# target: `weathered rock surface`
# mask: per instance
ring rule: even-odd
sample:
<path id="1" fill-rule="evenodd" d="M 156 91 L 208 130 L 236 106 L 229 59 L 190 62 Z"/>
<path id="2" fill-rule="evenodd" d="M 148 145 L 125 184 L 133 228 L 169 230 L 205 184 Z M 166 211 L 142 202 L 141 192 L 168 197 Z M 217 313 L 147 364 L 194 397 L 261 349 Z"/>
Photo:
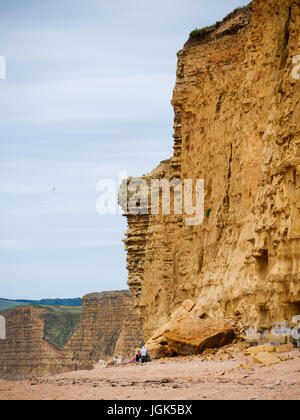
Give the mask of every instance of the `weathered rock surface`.
<path id="1" fill-rule="evenodd" d="M 257 354 L 256 354 L 253 359 L 255 363 L 259 363 L 267 366 L 270 365 L 276 364 L 281 362 L 281 359 L 274 354 L 269 352 L 261 352 Z"/>
<path id="2" fill-rule="evenodd" d="M 157 329 L 169 321 L 171 313 L 187 299 L 195 301 L 198 309 L 212 319 L 221 320 L 231 316 L 245 330 L 251 327 L 264 330 L 284 321 L 290 322 L 293 316 L 300 313 L 300 81 L 291 76 L 294 69 L 293 57 L 300 54 L 299 26 L 300 22 L 300 3 L 294 0 L 254 0 L 252 7 L 234 13 L 212 31 L 188 42 L 178 54 L 177 79 L 172 102 L 175 114 L 174 125 L 174 153 L 171 159 L 162 163 L 150 174 L 142 178 L 148 182 L 152 179 L 205 179 L 205 210 L 212 210 L 200 226 L 185 226 L 186 215 L 134 214 L 125 211 L 128 222 L 126 245 L 129 275 L 128 284 L 136 299 L 136 303 L 141 315 L 145 340 L 149 339 Z"/>
<path id="3" fill-rule="evenodd" d="M 221 347 L 231 342 L 233 335 L 233 330 L 232 326 L 222 321 L 218 321 L 210 319 L 201 319 L 197 314 L 197 308 L 192 312 L 193 305 L 190 304 L 190 301 L 185 301 L 183 305 L 176 310 L 171 314 L 170 321 L 156 331 L 151 338 L 146 344 L 148 350 L 151 358 L 158 358 L 163 356 L 190 355 L 202 353 L 205 349 Z"/>
<path id="4" fill-rule="evenodd" d="M 274 346 L 266 345 L 258 345 L 260 346 L 251 347 L 247 349 L 245 353 L 249 355 L 256 355 L 263 352 L 266 353 L 271 353 L 276 351 Z"/>
<path id="5" fill-rule="evenodd" d="M 20 379 L 33 376 L 37 374 L 42 375 L 61 373 L 62 372 L 59 360 L 63 353 L 55 348 L 55 347 L 43 340 L 44 332 L 44 323 L 40 316 L 48 311 L 32 306 L 26 307 L 19 307 L 0 313 L 5 317 L 6 325 L 6 340 L 0 340 L 0 377 L 10 379 Z"/>
<path id="6" fill-rule="evenodd" d="M 114 356 L 124 359 L 131 358 L 135 355 L 136 348 L 141 346 L 143 342 L 141 323 L 133 304 L 133 296 L 128 290 L 116 291 L 88 294 L 82 298 L 83 310 L 79 328 L 66 345 L 64 351 L 64 365 L 68 366 L 69 370 L 90 369 L 100 360 L 106 360 L 110 359 Z"/>
<path id="7" fill-rule="evenodd" d="M 293 351 L 294 348 L 292 344 L 290 342 L 289 344 L 285 344 L 281 345 L 275 347 L 275 351 L 278 353 L 282 353 L 289 352 Z"/>

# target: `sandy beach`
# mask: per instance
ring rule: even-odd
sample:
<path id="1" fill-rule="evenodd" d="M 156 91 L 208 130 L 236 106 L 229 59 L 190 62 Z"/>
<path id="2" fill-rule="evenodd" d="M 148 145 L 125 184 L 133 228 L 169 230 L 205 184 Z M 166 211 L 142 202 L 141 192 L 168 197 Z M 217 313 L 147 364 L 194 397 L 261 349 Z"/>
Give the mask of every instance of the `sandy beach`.
<path id="1" fill-rule="evenodd" d="M 22 381 L 0 381 L 0 400 L 118 400 L 266 400 L 300 400 L 300 351 L 296 350 L 283 355 L 286 361 L 270 366 L 254 363 L 253 358 L 242 355 L 228 360 L 214 361 L 202 361 L 200 356 L 157 360 L 146 364 L 136 364 L 113 367 L 99 367 L 89 371 L 80 371 Z"/>

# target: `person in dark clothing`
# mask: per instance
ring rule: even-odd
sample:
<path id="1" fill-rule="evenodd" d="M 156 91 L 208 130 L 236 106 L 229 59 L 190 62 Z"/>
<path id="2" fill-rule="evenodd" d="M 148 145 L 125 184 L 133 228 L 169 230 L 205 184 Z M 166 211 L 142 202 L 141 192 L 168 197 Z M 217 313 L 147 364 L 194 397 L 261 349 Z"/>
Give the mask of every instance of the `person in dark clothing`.
<path id="1" fill-rule="evenodd" d="M 139 350 L 137 350 L 136 357 L 136 362 L 140 362 L 141 360 L 141 351 Z"/>

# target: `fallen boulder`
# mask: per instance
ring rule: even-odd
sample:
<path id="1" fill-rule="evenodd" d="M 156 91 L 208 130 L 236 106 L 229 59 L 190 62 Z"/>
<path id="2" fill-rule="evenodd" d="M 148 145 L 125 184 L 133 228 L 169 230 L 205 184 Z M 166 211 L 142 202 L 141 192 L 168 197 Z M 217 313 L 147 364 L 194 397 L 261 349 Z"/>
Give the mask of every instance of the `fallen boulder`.
<path id="1" fill-rule="evenodd" d="M 177 308 L 172 314 L 169 321 L 155 332 L 150 340 L 145 344 L 152 359 L 168 356 L 186 356 L 198 354 L 209 348 L 218 348 L 231 343 L 234 331 L 231 325 L 223 321 L 211 319 L 207 318 L 203 319 L 196 315 L 197 309 L 189 302 L 183 302 L 181 307 Z"/>
<path id="2" fill-rule="evenodd" d="M 281 353 L 290 352 L 294 350 L 293 345 L 294 344 L 289 343 L 288 344 L 284 344 L 276 346 L 276 348 L 275 349 L 277 353 Z"/>
<path id="3" fill-rule="evenodd" d="M 256 355 L 263 352 L 270 353 L 275 352 L 275 350 L 274 346 L 268 345 L 261 345 L 257 346 L 248 348 L 245 352 L 248 355 Z"/>
<path id="4" fill-rule="evenodd" d="M 280 358 L 275 355 L 275 354 L 267 352 L 262 352 L 257 354 L 256 354 L 253 359 L 255 363 L 263 364 L 263 365 L 267 366 L 279 363 L 281 362 Z"/>

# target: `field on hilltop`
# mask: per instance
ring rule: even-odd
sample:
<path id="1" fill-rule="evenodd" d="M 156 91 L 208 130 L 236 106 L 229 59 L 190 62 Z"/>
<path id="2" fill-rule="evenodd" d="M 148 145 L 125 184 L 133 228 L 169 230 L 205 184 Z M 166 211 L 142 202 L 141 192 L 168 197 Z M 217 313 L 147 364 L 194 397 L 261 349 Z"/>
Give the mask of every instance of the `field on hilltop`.
<path id="1" fill-rule="evenodd" d="M 40 305 L 35 305 L 31 304 L 26 301 L 20 301 L 16 302 L 12 301 L 0 300 L 0 314 L 1 310 L 5 317 L 5 313 L 13 311 L 21 308 L 23 306 L 26 313 L 26 307 L 34 307 L 42 310 L 38 317 L 44 321 L 44 325 L 43 340 L 47 341 L 50 344 L 54 345 L 57 349 L 62 350 L 67 342 L 78 328 L 82 311 L 82 306 L 62 306 Z M 33 324 L 31 326 L 33 329 Z"/>
<path id="2" fill-rule="evenodd" d="M 63 349 L 64 346 L 77 329 L 79 325 L 82 309 L 81 307 L 59 306 L 39 306 L 48 311 L 40 315 L 40 318 L 44 320 L 44 340 L 52 344 L 59 349 Z"/>
<path id="3" fill-rule="evenodd" d="M 14 301 L 12 300 L 0 299 L 0 311 L 8 310 L 9 309 L 19 306 L 23 306 L 28 305 L 28 303 L 23 301 Z"/>
<path id="4" fill-rule="evenodd" d="M 10 309 L 14 307 L 28 305 L 41 305 L 56 306 L 79 307 L 82 305 L 81 300 L 81 298 L 75 298 L 59 299 L 61 298 L 53 299 L 30 300 L 24 299 L 16 300 L 0 298 L 0 311 L 2 311 Z"/>

